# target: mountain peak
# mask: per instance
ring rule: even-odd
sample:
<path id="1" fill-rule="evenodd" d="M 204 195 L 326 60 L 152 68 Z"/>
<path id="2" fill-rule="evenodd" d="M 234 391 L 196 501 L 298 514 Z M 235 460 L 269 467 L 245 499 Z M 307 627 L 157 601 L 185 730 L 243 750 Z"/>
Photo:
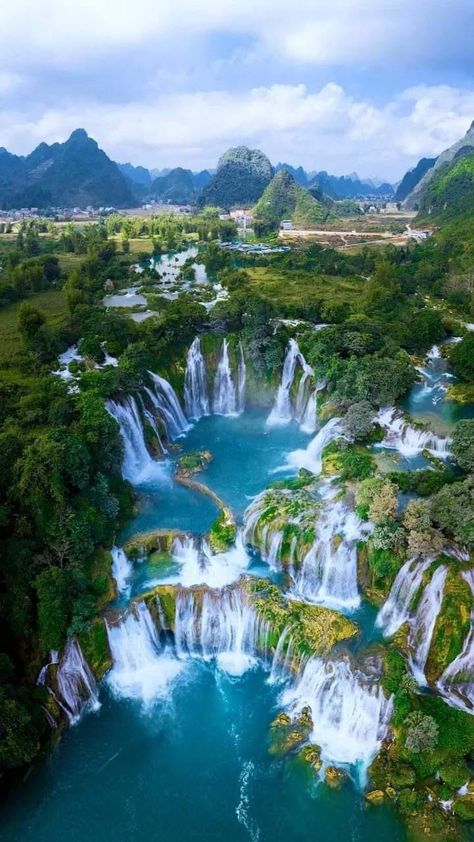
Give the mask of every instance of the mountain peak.
<path id="1" fill-rule="evenodd" d="M 78 128 L 72 132 L 68 140 L 71 141 L 82 141 L 90 139 L 85 129 L 81 128 Z"/>

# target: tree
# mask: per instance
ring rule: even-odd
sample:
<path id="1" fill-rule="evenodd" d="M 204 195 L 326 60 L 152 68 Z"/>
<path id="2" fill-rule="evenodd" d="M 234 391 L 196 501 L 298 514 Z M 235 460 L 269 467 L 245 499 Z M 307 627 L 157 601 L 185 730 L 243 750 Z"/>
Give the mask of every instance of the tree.
<path id="1" fill-rule="evenodd" d="M 470 547 L 474 547 L 474 477 L 471 476 L 463 482 L 459 482 L 444 486 L 433 498 L 432 505 L 433 518 L 439 527 L 445 531 L 457 541 Z"/>
<path id="2" fill-rule="evenodd" d="M 18 318 L 18 327 L 24 342 L 29 348 L 33 343 L 40 329 L 45 323 L 45 316 L 43 312 L 28 302 L 23 302 L 20 307 Z"/>
<path id="3" fill-rule="evenodd" d="M 379 477 L 364 479 L 360 484 L 356 496 L 356 502 L 360 513 L 376 524 L 382 523 L 395 516 L 398 508 L 397 486 L 389 480 Z"/>
<path id="4" fill-rule="evenodd" d="M 375 412 L 371 404 L 367 401 L 361 401 L 351 405 L 346 414 L 344 421 L 346 427 L 350 435 L 356 440 L 362 440 L 368 437 L 372 431 L 374 426 L 374 420 Z"/>
<path id="5" fill-rule="evenodd" d="M 431 502 L 428 500 L 411 500 L 407 505 L 403 518 L 403 523 L 408 532 L 408 550 L 411 555 L 416 555 L 424 553 L 438 553 L 442 550 L 444 542 L 443 536 L 432 526 L 431 509 Z"/>
<path id="6" fill-rule="evenodd" d="M 434 718 L 419 711 L 413 711 L 405 718 L 406 730 L 405 745 L 411 752 L 418 753 L 424 751 L 432 751 L 436 746 L 438 742 L 439 728 Z"/>
<path id="7" fill-rule="evenodd" d="M 462 340 L 453 347 L 449 358 L 452 369 L 457 376 L 465 380 L 474 381 L 474 332 L 469 332 Z"/>
<path id="8" fill-rule="evenodd" d="M 463 420 L 457 424 L 452 437 L 452 452 L 459 466 L 467 471 L 474 471 L 474 420 Z"/>

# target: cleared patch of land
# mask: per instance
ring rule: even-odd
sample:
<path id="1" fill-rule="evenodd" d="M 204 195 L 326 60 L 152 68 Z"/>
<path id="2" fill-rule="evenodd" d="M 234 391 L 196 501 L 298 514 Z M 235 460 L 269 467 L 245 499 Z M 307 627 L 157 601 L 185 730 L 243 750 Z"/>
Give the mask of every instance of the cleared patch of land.
<path id="1" fill-rule="evenodd" d="M 357 301 L 364 287 L 364 282 L 361 278 L 345 277 L 323 276 L 307 272 L 290 271 L 264 267 L 246 268 L 253 290 L 265 298 L 269 299 L 278 304 L 315 304 L 328 301 L 349 304 Z"/>
<path id="2" fill-rule="evenodd" d="M 22 349 L 22 342 L 18 327 L 18 314 L 22 302 L 18 301 L 0 309 L 0 368 L 7 366 Z M 67 314 L 66 296 L 63 290 L 47 290 L 31 296 L 26 300 L 42 311 L 45 315 L 48 323 L 53 326 L 59 326 Z"/>

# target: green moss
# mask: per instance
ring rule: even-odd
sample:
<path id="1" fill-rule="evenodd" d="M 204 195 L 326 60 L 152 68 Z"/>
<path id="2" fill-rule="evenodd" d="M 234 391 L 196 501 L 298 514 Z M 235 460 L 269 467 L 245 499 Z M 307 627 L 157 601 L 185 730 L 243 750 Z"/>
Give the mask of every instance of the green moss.
<path id="1" fill-rule="evenodd" d="M 111 574 L 112 559 L 110 551 L 102 547 L 98 547 L 95 551 L 84 563 L 87 577 L 90 583 L 90 587 L 96 599 L 96 608 L 98 612 L 114 599 L 116 592 L 115 582 Z"/>
<path id="2" fill-rule="evenodd" d="M 216 553 L 225 552 L 229 547 L 233 545 L 236 539 L 237 529 L 235 522 L 229 516 L 229 512 L 222 510 L 219 515 L 212 525 L 209 532 L 209 543 L 212 550 Z"/>
<path id="3" fill-rule="evenodd" d="M 464 785 L 470 779 L 470 771 L 464 758 L 457 758 L 457 759 L 446 763 L 441 766 L 439 770 L 441 777 L 446 784 L 451 787 L 457 789 Z"/>
<path id="4" fill-rule="evenodd" d="M 474 795 L 470 794 L 467 794 L 456 799 L 453 806 L 454 813 L 456 817 L 464 821 L 470 821 L 474 820 Z"/>
<path id="5" fill-rule="evenodd" d="M 463 643 L 470 630 L 470 619 L 473 606 L 473 595 L 468 584 L 460 574 L 459 566 L 449 568 L 445 584 L 443 602 L 437 618 L 426 668 L 426 674 L 429 681 L 433 682 L 440 677 L 444 670 L 462 650 Z"/>
<path id="6" fill-rule="evenodd" d="M 188 476 L 201 471 L 207 466 L 212 459 L 212 454 L 208 451 L 199 451 L 180 455 L 177 465 L 177 472 L 184 476 Z"/>
<path id="7" fill-rule="evenodd" d="M 358 633 L 358 626 L 347 618 L 337 612 L 327 608 L 290 600 L 285 600 L 276 586 L 268 583 L 254 584 L 251 580 L 247 587 L 256 594 L 255 606 L 258 614 L 268 622 L 270 628 L 268 642 L 271 647 L 276 648 L 281 635 L 285 628 L 291 628 L 292 649 L 296 661 L 302 655 L 313 655 L 324 656 L 328 654 L 337 642 L 349 639 Z"/>
<path id="8" fill-rule="evenodd" d="M 105 623 L 102 618 L 96 618 L 84 629 L 78 633 L 78 638 L 84 657 L 92 670 L 97 680 L 100 680 L 103 676 L 112 666 L 112 660 L 109 648 L 107 633 Z"/>

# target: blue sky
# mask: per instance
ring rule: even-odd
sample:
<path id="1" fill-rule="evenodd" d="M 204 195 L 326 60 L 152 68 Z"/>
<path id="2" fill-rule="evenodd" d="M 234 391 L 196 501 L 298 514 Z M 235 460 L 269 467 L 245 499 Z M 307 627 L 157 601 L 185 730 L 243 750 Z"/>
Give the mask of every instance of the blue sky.
<path id="1" fill-rule="evenodd" d="M 0 31 L 0 145 L 24 155 L 41 141 L 64 140 L 75 127 L 84 127 L 114 159 L 154 167 L 182 165 L 195 169 L 214 166 L 220 153 L 230 146 L 242 143 L 263 149 L 275 164 L 279 160 L 342 174 L 357 171 L 363 176 L 378 176 L 396 180 L 423 155 L 432 156 L 462 136 L 474 118 L 474 0 L 260 0 L 41 0 L 17 0 L 2 7 Z"/>

